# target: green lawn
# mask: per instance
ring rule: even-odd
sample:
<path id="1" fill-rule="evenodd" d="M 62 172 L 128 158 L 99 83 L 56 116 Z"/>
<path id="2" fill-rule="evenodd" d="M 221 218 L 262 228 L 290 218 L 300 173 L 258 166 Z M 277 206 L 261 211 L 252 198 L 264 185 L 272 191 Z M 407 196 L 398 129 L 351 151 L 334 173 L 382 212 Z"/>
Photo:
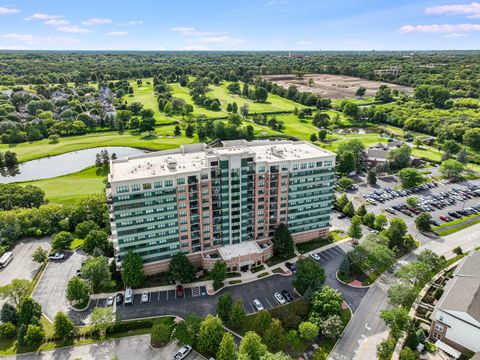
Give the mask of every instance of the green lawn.
<path id="1" fill-rule="evenodd" d="M 79 198 L 93 194 L 100 194 L 104 192 L 105 185 L 103 184 L 104 176 L 97 176 L 95 172 L 95 167 L 90 167 L 81 171 L 67 175 L 53 178 L 20 183 L 22 185 L 34 185 L 40 187 L 45 193 L 46 198 L 52 203 L 67 204 L 74 203 Z"/>
<path id="2" fill-rule="evenodd" d="M 299 120 L 298 116 L 292 113 L 293 114 L 283 114 L 275 115 L 276 119 L 284 122 L 285 128 L 282 132 L 284 135 L 293 136 L 305 140 L 310 140 L 310 135 L 314 133 L 318 134 L 319 129 L 312 124 L 311 118 Z"/>
<path id="3" fill-rule="evenodd" d="M 217 111 L 212 111 L 200 106 L 194 104 L 189 93 L 189 89 L 186 87 L 182 87 L 177 83 L 170 83 L 169 85 L 172 90 L 172 96 L 178 98 L 183 99 L 185 102 L 193 105 L 195 115 L 204 115 L 210 118 L 224 118 L 228 116 L 227 112 L 223 110 Z"/>
<path id="4" fill-rule="evenodd" d="M 127 146 L 155 150 L 162 150 L 175 148 L 183 144 L 188 144 L 198 142 L 198 138 L 176 137 L 173 136 L 174 125 L 159 127 L 156 132 L 156 137 L 151 137 L 143 135 L 133 135 L 127 132 L 120 134 L 117 132 L 109 132 L 93 133 L 84 135 L 61 138 L 58 144 L 50 144 L 48 139 L 11 145 L 7 144 L 0 144 L 0 151 L 10 150 L 17 153 L 18 160 L 22 162 L 40 158 L 88 148 L 107 146 Z"/>
<path id="5" fill-rule="evenodd" d="M 382 137 L 378 134 L 348 134 L 344 135 L 340 134 L 335 134 L 335 138 L 341 139 L 331 143 L 324 147 L 328 150 L 336 152 L 339 146 L 342 142 L 354 139 L 358 139 L 364 144 L 366 148 L 375 145 L 379 143 L 387 143 L 387 139 L 384 137 Z"/>

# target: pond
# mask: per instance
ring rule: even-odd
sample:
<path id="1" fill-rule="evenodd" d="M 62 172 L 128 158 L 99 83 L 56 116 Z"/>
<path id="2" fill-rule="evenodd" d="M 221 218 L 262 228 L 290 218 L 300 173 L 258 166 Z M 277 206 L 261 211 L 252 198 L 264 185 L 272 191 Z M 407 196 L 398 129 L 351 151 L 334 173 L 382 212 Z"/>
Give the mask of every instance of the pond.
<path id="1" fill-rule="evenodd" d="M 380 132 L 376 128 L 372 127 L 367 127 L 363 128 L 359 127 L 348 127 L 346 128 L 340 128 L 335 130 L 337 133 L 342 134 L 365 134 L 376 133 Z"/>
<path id="2" fill-rule="evenodd" d="M 142 154 L 146 152 L 139 149 L 128 147 L 101 147 L 85 149 L 54 156 L 47 157 L 22 163 L 15 167 L 10 169 L 5 169 L 0 172 L 0 183 L 7 183 L 23 181 L 29 181 L 56 177 L 69 174 L 80 171 L 90 166 L 95 164 L 96 154 L 103 150 L 107 150 L 111 156 L 114 152 L 118 158 L 124 158 L 129 156 Z"/>

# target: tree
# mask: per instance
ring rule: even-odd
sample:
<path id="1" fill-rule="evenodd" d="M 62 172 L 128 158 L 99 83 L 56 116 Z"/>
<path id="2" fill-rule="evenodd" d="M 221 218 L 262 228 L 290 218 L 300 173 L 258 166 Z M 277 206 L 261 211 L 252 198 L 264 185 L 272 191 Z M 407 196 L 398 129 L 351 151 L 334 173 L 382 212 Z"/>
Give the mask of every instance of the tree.
<path id="1" fill-rule="evenodd" d="M 8 303 L 4 303 L 1 310 L 0 315 L 0 321 L 4 323 L 10 322 L 11 323 L 15 325 L 19 324 L 18 323 L 18 316 L 15 307 Z"/>
<path id="2" fill-rule="evenodd" d="M 343 105 L 342 110 L 345 115 L 346 116 L 355 120 L 357 120 L 359 119 L 360 109 L 357 104 L 351 102 L 347 102 Z"/>
<path id="3" fill-rule="evenodd" d="M 330 116 L 326 113 L 321 112 L 317 111 L 314 115 L 312 120 L 312 124 L 317 127 L 320 128 L 326 128 L 329 126 L 330 120 Z"/>
<path id="4" fill-rule="evenodd" d="M 286 339 L 285 338 L 285 333 L 282 325 L 280 320 L 273 318 L 265 331 L 264 336 L 263 334 L 263 339 L 268 348 L 272 351 L 277 351 L 283 348 L 285 344 Z"/>
<path id="5" fill-rule="evenodd" d="M 154 324 L 151 331 L 151 337 L 150 342 L 152 347 L 162 347 L 166 345 L 171 339 L 172 330 L 172 326 L 171 325 L 164 322 L 160 322 L 155 324 Z"/>
<path id="6" fill-rule="evenodd" d="M 336 315 L 340 316 L 342 312 L 342 307 L 343 299 L 341 294 L 337 291 L 328 286 L 324 285 L 319 289 L 313 292 L 311 296 L 311 309 L 309 321 L 314 323 L 318 326 L 320 326 L 322 321 L 326 319 L 331 316 Z"/>
<path id="7" fill-rule="evenodd" d="M 228 323 L 230 319 L 231 314 L 233 305 L 233 299 L 231 295 L 231 293 L 227 292 L 225 294 L 221 295 L 218 299 L 217 305 L 216 307 L 217 315 L 226 323 Z"/>
<path id="8" fill-rule="evenodd" d="M 466 149 L 462 148 L 458 153 L 456 159 L 459 162 L 465 165 L 468 163 L 468 158 Z"/>
<path id="9" fill-rule="evenodd" d="M 223 335 L 222 340 L 220 343 L 216 357 L 217 360 L 237 360 L 237 347 L 234 338 L 232 334 L 226 331 Z"/>
<path id="10" fill-rule="evenodd" d="M 273 353 L 267 352 L 262 357 L 261 355 L 260 360 L 292 360 L 292 358 L 288 355 L 282 352 L 278 352 L 274 354 Z M 311 78 L 310 80 L 312 80 Z"/>
<path id="11" fill-rule="evenodd" d="M 394 100 L 391 89 L 386 85 L 381 85 L 377 91 L 375 97 L 375 99 L 384 103 L 392 102 Z"/>
<path id="12" fill-rule="evenodd" d="M 70 279 L 67 285 L 66 294 L 67 299 L 74 304 L 82 304 L 87 302 L 90 294 L 90 286 L 83 280 L 76 276 Z"/>
<path id="13" fill-rule="evenodd" d="M 245 103 L 241 106 L 240 107 L 240 113 L 245 119 L 248 116 L 249 112 L 249 105 L 246 103 Z"/>
<path id="14" fill-rule="evenodd" d="M 239 350 L 239 358 L 243 355 L 245 359 L 254 360 L 260 360 L 261 357 L 267 353 L 267 347 L 263 344 L 259 335 L 252 331 L 248 331 L 243 338 L 240 343 Z"/>
<path id="15" fill-rule="evenodd" d="M 480 147 L 480 129 L 478 128 L 474 128 L 466 130 L 463 136 L 463 140 L 464 144 L 471 147 L 477 151 Z"/>
<path id="16" fill-rule="evenodd" d="M 141 256 L 130 251 L 122 258 L 122 278 L 125 285 L 133 288 L 142 286 L 145 280 L 145 276 L 143 270 L 143 262 Z"/>
<path id="17" fill-rule="evenodd" d="M 410 348 L 408 347 L 404 347 L 401 351 L 399 355 L 399 359 L 402 360 L 417 360 L 417 356 L 414 351 Z"/>
<path id="18" fill-rule="evenodd" d="M 54 323 L 54 334 L 56 338 L 64 340 L 68 338 L 72 338 L 74 336 L 76 328 L 71 320 L 65 313 L 61 312 L 57 312 L 55 316 Z"/>
<path id="19" fill-rule="evenodd" d="M 213 281 L 213 285 L 215 289 L 217 289 L 221 287 L 227 275 L 227 266 L 225 262 L 221 261 L 216 261 L 213 268 L 210 273 L 210 275 Z"/>
<path id="20" fill-rule="evenodd" d="M 90 232 L 94 230 L 100 230 L 100 226 L 94 221 L 92 220 L 88 220 L 80 223 L 75 227 L 75 235 L 80 239 L 85 239 Z"/>
<path id="21" fill-rule="evenodd" d="M 259 102 L 263 102 L 262 103 L 266 101 L 268 97 L 268 93 L 266 89 L 262 87 L 258 87 L 255 89 L 254 96 L 255 101 Z"/>
<path id="22" fill-rule="evenodd" d="M 337 180 L 336 184 L 341 188 L 345 190 L 352 186 L 355 182 L 355 181 L 347 177 L 344 176 Z"/>
<path id="23" fill-rule="evenodd" d="M 249 85 L 246 83 L 243 84 L 242 95 L 243 97 L 248 98 L 249 96 Z"/>
<path id="24" fill-rule="evenodd" d="M 188 283 L 192 282 L 195 278 L 195 268 L 186 256 L 186 255 L 180 252 L 171 257 L 171 259 L 167 273 L 168 276 L 171 281 L 178 281 L 182 283 Z"/>
<path id="25" fill-rule="evenodd" d="M 320 323 L 320 327 L 323 335 L 328 338 L 333 339 L 334 339 L 338 338 L 341 334 L 344 328 L 342 320 L 339 315 L 332 315 Z"/>
<path id="26" fill-rule="evenodd" d="M 396 273 L 396 277 L 403 281 L 408 282 L 416 286 L 422 286 L 427 283 L 430 278 L 432 274 L 430 271 L 429 265 L 424 262 L 420 261 L 416 261 L 403 265 Z"/>
<path id="27" fill-rule="evenodd" d="M 257 313 L 255 318 L 254 325 L 256 332 L 260 334 L 261 335 L 263 335 L 270 323 L 272 318 L 270 312 L 269 312 L 265 310 L 262 310 Z"/>
<path id="28" fill-rule="evenodd" d="M 323 129 L 321 129 L 320 131 L 319 129 L 318 135 L 318 139 L 321 141 L 325 141 L 325 140 L 327 136 L 327 130 Z"/>
<path id="29" fill-rule="evenodd" d="M 27 328 L 26 334 L 24 338 L 24 342 L 27 346 L 37 348 L 44 341 L 45 337 L 45 333 L 42 326 L 41 325 L 37 325 L 29 324 Z"/>
<path id="30" fill-rule="evenodd" d="M 393 306 L 402 306 L 409 309 L 415 300 L 417 296 L 418 292 L 416 288 L 412 284 L 408 283 L 402 283 L 395 284 L 390 286 L 387 291 L 388 295 L 389 303 Z"/>
<path id="31" fill-rule="evenodd" d="M 446 140 L 443 144 L 443 148 L 445 152 L 449 152 L 450 154 L 454 154 L 458 153 L 461 149 L 461 144 L 460 144 L 456 141 L 452 139 L 448 139 L 450 140 Z"/>
<path id="32" fill-rule="evenodd" d="M 391 338 L 389 338 L 384 340 L 379 344 L 377 346 L 377 359 L 380 360 L 390 360 L 391 358 L 397 342 L 398 341 Z"/>
<path id="33" fill-rule="evenodd" d="M 230 320 L 230 325 L 235 329 L 236 329 L 240 328 L 244 321 L 245 321 L 246 315 L 243 303 L 241 299 L 237 299 L 234 303 L 231 311 Z"/>
<path id="34" fill-rule="evenodd" d="M 377 181 L 377 179 L 376 172 L 372 170 L 369 170 L 367 174 L 367 181 L 370 186 L 372 186 L 376 185 Z"/>
<path id="35" fill-rule="evenodd" d="M 380 310 L 380 318 L 383 319 L 386 324 L 389 327 L 391 336 L 396 339 L 400 337 L 411 328 L 411 320 L 409 315 L 408 310 L 402 307 L 393 307 L 392 309 L 384 310 Z"/>
<path id="36" fill-rule="evenodd" d="M 358 243 L 358 242 L 362 237 L 362 229 L 361 227 L 362 223 L 362 219 L 360 216 L 356 215 L 352 218 L 351 223 L 351 225 L 348 231 L 348 234 L 352 239 L 354 243 Z"/>
<path id="37" fill-rule="evenodd" d="M 338 160 L 337 169 L 340 173 L 344 174 L 348 174 L 356 170 L 356 161 L 354 153 L 351 151 L 344 151 L 338 155 Z"/>
<path id="38" fill-rule="evenodd" d="M 350 201 L 348 201 L 346 205 L 343 207 L 342 212 L 349 217 L 353 217 L 355 214 L 355 210 L 352 202 Z"/>
<path id="39" fill-rule="evenodd" d="M 411 162 L 411 148 L 405 144 L 399 148 L 390 150 L 387 157 L 389 161 L 390 168 L 393 170 L 399 170 L 410 166 Z"/>
<path id="40" fill-rule="evenodd" d="M 343 209 L 349 201 L 345 193 L 342 193 L 342 195 L 336 199 L 335 203 L 335 207 L 338 211 L 342 211 Z"/>
<path id="41" fill-rule="evenodd" d="M 385 215 L 381 214 L 379 216 L 378 214 L 375 218 L 374 228 L 380 231 L 384 229 L 388 223 L 388 221 Z"/>
<path id="42" fill-rule="evenodd" d="M 27 295 L 30 291 L 32 283 L 25 279 L 14 279 L 10 284 L 0 287 L 0 298 L 6 299 L 7 301 L 11 301 L 17 308 L 21 302 L 22 298 Z"/>
<path id="43" fill-rule="evenodd" d="M 392 219 L 391 219 L 389 228 L 387 230 L 387 236 L 389 240 L 389 248 L 394 248 L 392 247 L 397 246 L 401 245 L 404 238 L 407 232 L 407 226 L 402 218 L 394 218 Z"/>
<path id="44" fill-rule="evenodd" d="M 81 268 L 81 273 L 84 279 L 88 282 L 91 287 L 93 292 L 96 293 L 101 290 L 109 286 L 111 282 L 111 274 L 107 258 L 103 256 L 94 257 L 87 259 L 84 264 Z"/>
<path id="45" fill-rule="evenodd" d="M 4 322 L 0 324 L 0 338 L 5 339 L 12 339 L 15 337 L 16 333 L 16 327 L 13 323 L 9 322 Z"/>
<path id="46" fill-rule="evenodd" d="M 443 269 L 446 265 L 446 261 L 444 257 L 443 256 L 439 256 L 431 250 L 426 249 L 419 252 L 421 253 L 417 255 L 416 261 L 421 262 L 422 262 L 427 265 L 431 274 L 434 274 L 438 272 Z"/>
<path id="47" fill-rule="evenodd" d="M 408 205 L 413 208 L 417 208 L 419 201 L 418 197 L 414 196 L 411 196 L 406 199 L 407 206 Z"/>
<path id="48" fill-rule="evenodd" d="M 315 142 L 319 139 L 318 138 L 316 133 L 312 133 L 310 136 L 310 140 L 311 142 Z"/>
<path id="49" fill-rule="evenodd" d="M 294 246 L 292 237 L 288 228 L 284 223 L 279 223 L 275 230 L 272 242 L 273 242 L 273 250 L 275 255 L 281 257 L 286 258 L 294 254 Z"/>
<path id="50" fill-rule="evenodd" d="M 299 333 L 301 338 L 308 342 L 314 341 L 317 337 L 319 333 L 319 329 L 317 325 L 311 322 L 307 321 L 305 321 L 300 324 L 298 328 Z"/>
<path id="51" fill-rule="evenodd" d="M 357 209 L 356 214 L 357 215 L 361 217 L 365 216 L 367 213 L 367 211 L 365 205 L 362 205 Z"/>
<path id="52" fill-rule="evenodd" d="M 200 328 L 197 339 L 197 345 L 199 352 L 207 356 L 214 356 L 216 353 L 223 338 L 225 331 L 222 320 L 209 314 L 201 323 Z"/>
<path id="53" fill-rule="evenodd" d="M 92 255 L 96 252 L 106 255 L 108 251 L 109 246 L 108 235 L 107 233 L 101 230 L 91 230 L 85 238 L 83 249 L 87 254 Z"/>
<path id="54" fill-rule="evenodd" d="M 416 186 L 420 184 L 424 181 L 423 175 L 416 169 L 412 168 L 404 168 L 398 172 L 398 176 L 401 182 L 403 188 L 411 188 Z"/>
<path id="55" fill-rule="evenodd" d="M 174 136 L 180 136 L 181 134 L 181 130 L 179 125 L 176 125 L 174 131 Z"/>
<path id="56" fill-rule="evenodd" d="M 64 231 L 62 231 L 54 235 L 51 243 L 52 247 L 52 250 L 65 250 L 69 248 L 73 240 L 73 236 L 70 232 Z"/>
<path id="57" fill-rule="evenodd" d="M 431 215 L 427 212 L 421 212 L 415 219 L 415 224 L 418 230 L 424 232 L 430 232 L 431 230 L 431 223 L 432 219 Z"/>
<path id="58" fill-rule="evenodd" d="M 18 317 L 18 323 L 26 325 L 32 324 L 36 324 L 40 323 L 40 321 L 42 314 L 41 306 L 35 301 L 31 297 L 26 297 L 22 299 L 17 311 Z"/>
<path id="59" fill-rule="evenodd" d="M 445 177 L 450 178 L 459 178 L 464 170 L 464 164 L 456 160 L 450 159 L 442 162 L 440 166 L 440 173 L 442 173 Z"/>
<path id="60" fill-rule="evenodd" d="M 356 90 L 356 96 L 358 97 L 362 97 L 366 94 L 366 90 L 367 90 L 365 87 L 361 86 Z"/>
<path id="61" fill-rule="evenodd" d="M 326 278 L 324 269 L 314 260 L 309 257 L 297 261 L 297 266 L 296 277 L 293 281 L 293 285 L 300 294 L 304 294 L 308 289 L 313 290 L 323 285 Z"/>
<path id="62" fill-rule="evenodd" d="M 365 226 L 367 226 L 371 228 L 375 228 L 375 214 L 373 213 L 368 213 L 363 216 L 362 220 Z"/>
<path id="63" fill-rule="evenodd" d="M 115 320 L 115 315 L 112 307 L 108 307 L 102 308 L 96 307 L 93 311 L 91 315 L 91 322 L 94 327 L 94 329 L 98 331 L 101 339 L 105 338 L 107 330 L 114 324 Z"/>
<path id="64" fill-rule="evenodd" d="M 185 316 L 184 321 L 180 322 L 177 326 L 175 330 L 175 337 L 182 343 L 186 345 L 195 346 L 195 340 L 200 328 L 200 325 L 202 321 L 198 315 L 190 313 Z"/>

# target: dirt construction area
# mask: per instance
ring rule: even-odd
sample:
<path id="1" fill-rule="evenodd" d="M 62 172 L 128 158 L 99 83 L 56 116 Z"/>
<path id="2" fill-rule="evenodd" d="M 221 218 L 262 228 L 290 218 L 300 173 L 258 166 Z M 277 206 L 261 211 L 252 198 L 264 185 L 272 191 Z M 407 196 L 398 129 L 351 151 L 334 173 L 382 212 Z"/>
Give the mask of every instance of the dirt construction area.
<path id="1" fill-rule="evenodd" d="M 300 92 L 310 92 L 326 98 L 335 99 L 355 98 L 356 90 L 360 87 L 366 87 L 366 97 L 370 97 L 374 96 L 376 92 L 381 85 L 387 85 L 392 89 L 396 89 L 400 92 L 407 93 L 413 93 L 413 88 L 389 83 L 374 81 L 353 77 L 340 75 L 320 74 L 305 74 L 302 80 L 297 79 L 296 75 L 290 74 L 283 75 L 266 75 L 261 78 L 270 81 L 287 88 L 291 85 L 295 85 Z M 313 80 L 313 83 L 309 80 Z"/>

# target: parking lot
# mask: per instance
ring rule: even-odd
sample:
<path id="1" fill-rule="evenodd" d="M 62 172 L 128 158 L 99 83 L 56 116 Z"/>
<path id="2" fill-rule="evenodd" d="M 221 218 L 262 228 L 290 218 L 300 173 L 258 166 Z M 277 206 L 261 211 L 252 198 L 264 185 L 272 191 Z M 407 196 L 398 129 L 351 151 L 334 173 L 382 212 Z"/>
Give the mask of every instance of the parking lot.
<path id="1" fill-rule="evenodd" d="M 42 310 L 47 317 L 52 321 L 57 311 L 62 311 L 73 315 L 73 313 L 68 304 L 65 293 L 68 281 L 75 275 L 77 270 L 80 269 L 82 261 L 87 257 L 81 249 L 74 252 L 67 252 L 65 260 L 59 261 L 50 261 L 47 266 L 32 295 L 33 298 L 42 306 Z"/>

